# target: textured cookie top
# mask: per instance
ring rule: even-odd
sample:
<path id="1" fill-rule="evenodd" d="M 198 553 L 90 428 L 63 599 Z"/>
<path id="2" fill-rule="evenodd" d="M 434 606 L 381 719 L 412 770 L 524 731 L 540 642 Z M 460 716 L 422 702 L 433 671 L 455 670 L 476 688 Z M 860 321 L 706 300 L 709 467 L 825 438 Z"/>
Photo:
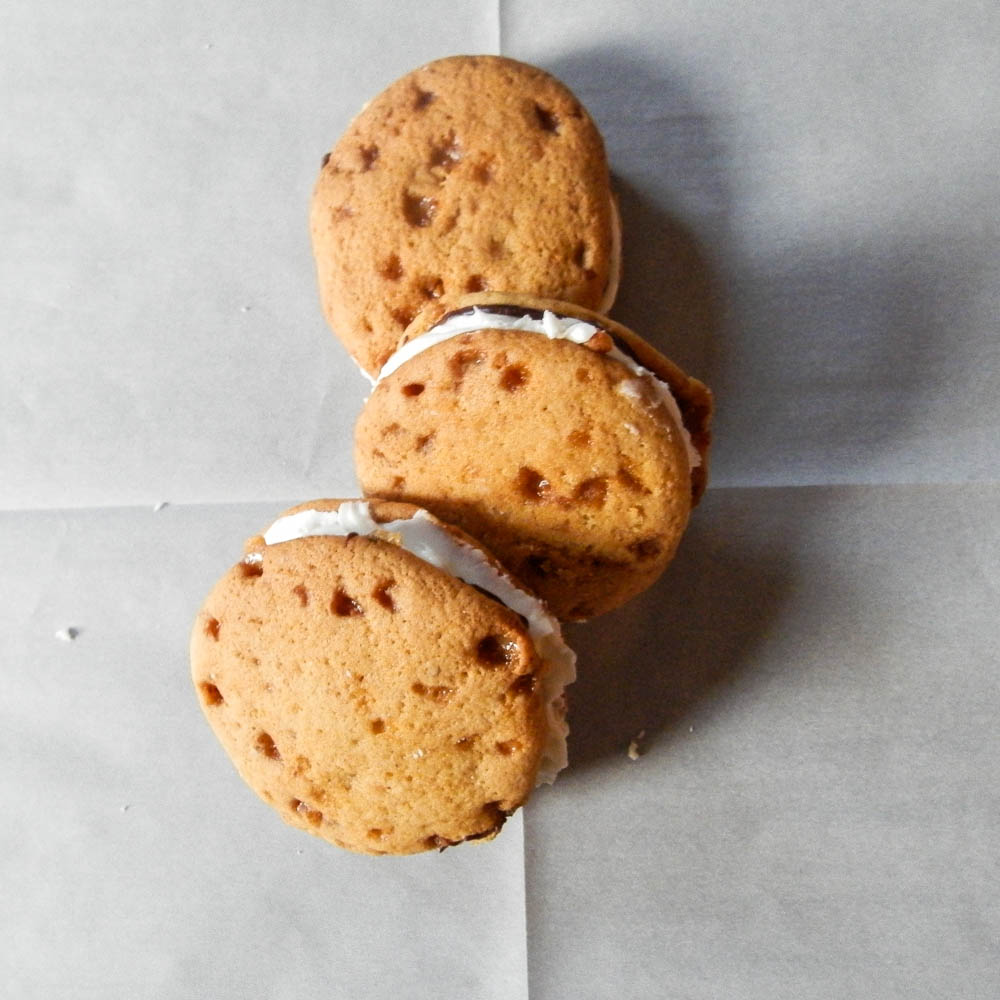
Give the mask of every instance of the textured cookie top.
<path id="1" fill-rule="evenodd" d="M 556 297 L 591 307 L 609 308 L 617 283 L 617 220 L 602 139 L 590 116 L 566 87 L 542 70 L 500 56 L 458 56 L 431 63 L 398 80 L 363 109 L 325 160 L 312 199 L 310 221 L 321 299 L 328 322 L 363 368 L 374 375 L 394 349 L 403 331 L 421 309 L 443 296 L 490 290 L 509 290 Z"/>
<path id="2" fill-rule="evenodd" d="M 547 601 L 555 614 L 564 619 L 588 618 L 617 606 L 655 581 L 671 558 L 688 519 L 692 500 L 691 466 L 684 437 L 654 380 L 609 356 L 614 343 L 606 331 L 583 344 L 518 329 L 499 329 L 487 328 L 457 335 L 427 348 L 384 376 L 375 388 L 356 426 L 355 455 L 364 491 L 417 503 L 474 535 Z"/>
<path id="3" fill-rule="evenodd" d="M 632 330 L 602 314 L 575 304 L 518 293 L 486 292 L 446 298 L 426 308 L 405 331 L 396 350 L 376 376 L 376 383 L 435 341 L 450 338 L 453 334 L 447 327 L 472 330 L 489 328 L 522 329 L 543 328 L 548 337 L 565 337 L 577 343 L 587 343 L 592 335 L 587 328 L 607 334 L 612 343 L 599 346 L 599 337 L 589 346 L 623 362 L 634 374 L 643 370 L 660 381 L 671 414 L 682 427 L 691 464 L 692 491 L 694 503 L 699 501 L 707 485 L 714 401 L 711 391 L 699 380 L 689 375 Z M 553 328 L 547 323 L 549 319 L 557 320 Z M 579 327 L 565 321 L 578 320 Z"/>
<path id="4" fill-rule="evenodd" d="M 546 664 L 520 614 L 400 546 L 392 525 L 413 515 L 412 506 L 372 502 L 371 516 L 386 527 L 371 534 L 315 535 L 267 544 L 258 536 L 247 543 L 247 555 L 220 580 L 200 611 L 191 639 L 192 674 L 207 718 L 245 780 L 289 822 L 342 846 L 368 853 L 408 853 L 496 835 L 506 816 L 523 802 L 534 785 L 547 743 Z M 335 511 L 341 501 L 317 501 L 308 508 Z"/>

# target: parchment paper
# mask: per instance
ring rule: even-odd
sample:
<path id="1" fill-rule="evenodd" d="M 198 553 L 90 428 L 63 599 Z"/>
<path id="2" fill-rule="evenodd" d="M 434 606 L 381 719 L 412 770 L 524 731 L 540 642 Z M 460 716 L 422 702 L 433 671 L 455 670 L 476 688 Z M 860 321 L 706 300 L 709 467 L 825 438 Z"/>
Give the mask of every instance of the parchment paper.
<path id="1" fill-rule="evenodd" d="M 11 997 L 732 997 L 995 997 L 1000 990 L 997 686 L 1000 529 L 1000 285 L 1000 14 L 994 4 L 648 3 L 321 4 L 38 4 L 9 0 L 0 45 L 0 318 L 4 348 L 0 374 L 0 797 L 0 978 Z M 712 486 L 671 569 L 657 586 L 619 612 L 567 631 L 582 660 L 572 699 L 571 770 L 536 796 L 495 842 L 409 859 L 356 858 L 286 827 L 241 784 L 201 717 L 188 681 L 187 636 L 194 609 L 250 536 L 290 502 L 356 492 L 349 442 L 367 386 L 319 315 L 305 213 L 319 161 L 366 99 L 417 64 L 454 52 L 498 52 L 542 65 L 574 87 L 604 131 L 625 225 L 625 276 L 615 314 L 716 389 L 718 406 Z"/>
<path id="2" fill-rule="evenodd" d="M 273 515 L 270 505 L 189 506 L 153 510 L 128 508 L 6 513 L 0 516 L 0 561 L 5 601 L 0 621 L 5 639 L 5 694 L 0 712 L 0 797 L 3 801 L 0 978 L 9 997 L 420 997 L 465 996 L 496 999 L 527 996 L 522 819 L 512 818 L 500 839 L 477 848 L 395 860 L 354 856 L 285 826 L 241 781 L 203 719 L 185 667 L 186 637 L 200 602 L 220 571 L 240 557 L 240 542 Z M 69 627 L 80 631 L 70 642 L 55 635 Z"/>

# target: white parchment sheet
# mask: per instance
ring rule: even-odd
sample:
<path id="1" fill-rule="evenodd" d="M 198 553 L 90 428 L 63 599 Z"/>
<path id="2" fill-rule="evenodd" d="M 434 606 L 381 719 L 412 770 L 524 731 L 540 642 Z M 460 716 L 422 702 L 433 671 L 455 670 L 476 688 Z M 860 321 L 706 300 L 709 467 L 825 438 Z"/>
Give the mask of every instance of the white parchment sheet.
<path id="1" fill-rule="evenodd" d="M 1000 11 L 994 4 L 653 2 L 291 3 L 284 4 L 5 2 L 0 48 L 0 980 L 11 998 L 140 997 L 533 998 L 992 998 L 1000 994 L 1000 685 L 1000 281 Z M 592 111 L 605 136 L 625 224 L 625 276 L 615 314 L 712 386 L 718 401 L 712 486 L 661 583 L 614 615 L 566 630 L 581 659 L 572 699 L 571 767 L 492 842 L 404 860 L 355 857 L 286 827 L 242 785 L 202 719 L 188 679 L 187 635 L 195 610 L 214 581 L 284 505 L 355 492 L 350 435 L 367 386 L 321 320 L 305 215 L 320 159 L 364 102 L 409 68 L 454 52 L 498 52 L 536 63 L 564 78 Z"/>
<path id="2" fill-rule="evenodd" d="M 710 494 L 682 554 L 664 583 L 617 613 L 604 630 L 572 629 L 582 659 L 571 753 L 576 764 L 561 787 L 526 811 L 529 967 L 532 997 L 742 997 L 806 1000 L 835 997 L 995 997 L 1000 989 L 1000 899 L 998 895 L 1000 716 L 998 601 L 1000 594 L 1000 488 L 993 486 L 719 489 Z M 638 761 L 626 756 L 622 735 L 643 733 Z"/>

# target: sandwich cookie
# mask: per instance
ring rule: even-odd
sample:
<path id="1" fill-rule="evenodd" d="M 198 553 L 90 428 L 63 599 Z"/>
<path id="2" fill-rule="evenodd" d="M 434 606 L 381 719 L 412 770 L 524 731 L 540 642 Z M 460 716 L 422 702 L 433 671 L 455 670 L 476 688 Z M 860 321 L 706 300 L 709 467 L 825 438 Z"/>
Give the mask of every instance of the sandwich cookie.
<path id="1" fill-rule="evenodd" d="M 529 297 L 488 293 L 462 298 L 424 313 L 406 332 L 402 345 L 383 367 L 355 429 L 355 460 L 364 493 L 418 504 L 477 538 L 563 620 L 581 620 L 609 611 L 652 584 L 671 560 L 693 507 L 705 489 L 712 399 L 709 391 L 628 329 L 600 315 L 569 304 Z"/>
<path id="2" fill-rule="evenodd" d="M 443 297 L 490 290 L 518 291 L 557 298 L 606 311 L 615 298 L 620 270 L 620 227 L 602 139 L 588 113 L 564 85 L 540 69 L 507 58 L 492 56 L 456 56 L 433 62 L 406 75 L 365 106 L 323 162 L 311 201 L 310 226 L 322 307 L 329 324 L 364 371 L 373 377 L 389 358 L 405 329 L 421 309 Z"/>
<path id="3" fill-rule="evenodd" d="M 345 848 L 369 854 L 406 854 L 494 836 L 539 782 L 551 782 L 567 761 L 563 689 L 575 677 L 575 659 L 551 614 L 470 537 L 411 505 L 379 501 L 319 500 L 293 508 L 246 545 L 246 554 L 213 588 L 198 615 L 191 636 L 191 673 L 205 716 L 244 780 L 290 824 Z"/>

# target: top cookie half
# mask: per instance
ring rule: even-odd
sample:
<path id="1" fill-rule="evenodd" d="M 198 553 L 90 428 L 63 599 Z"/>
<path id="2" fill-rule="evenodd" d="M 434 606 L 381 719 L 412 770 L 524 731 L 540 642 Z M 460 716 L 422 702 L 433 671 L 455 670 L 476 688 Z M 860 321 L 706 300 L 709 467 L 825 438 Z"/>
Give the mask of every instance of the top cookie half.
<path id="1" fill-rule="evenodd" d="M 620 264 L 618 220 L 602 138 L 586 110 L 563 84 L 538 68 L 496 56 L 456 56 L 433 62 L 403 77 L 365 106 L 325 159 L 311 201 L 310 226 L 324 316 L 350 353 L 369 374 L 376 375 L 419 310 L 441 297 L 481 291 L 513 291 L 554 298 L 606 312 L 617 291 Z"/>

